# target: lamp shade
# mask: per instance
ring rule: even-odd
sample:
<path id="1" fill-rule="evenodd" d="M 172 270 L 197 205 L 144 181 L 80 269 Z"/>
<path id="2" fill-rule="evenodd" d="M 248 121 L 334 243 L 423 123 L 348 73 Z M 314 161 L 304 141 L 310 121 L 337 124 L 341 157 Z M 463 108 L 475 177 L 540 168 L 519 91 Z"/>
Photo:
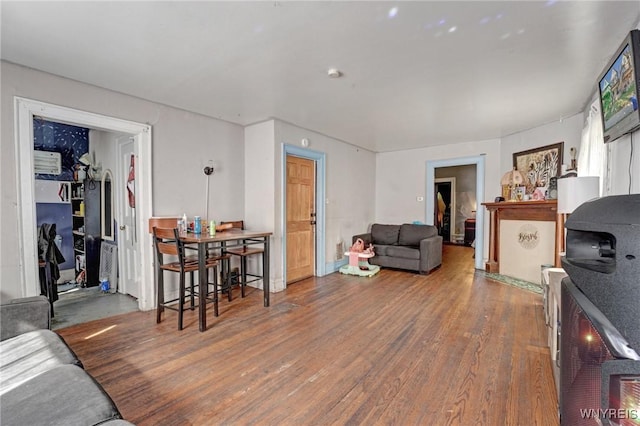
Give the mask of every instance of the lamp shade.
<path id="1" fill-rule="evenodd" d="M 506 173 L 505 173 L 501 179 L 501 185 L 507 185 L 518 186 L 526 184 L 526 179 L 523 173 L 515 168 L 514 168 Z"/>
<path id="2" fill-rule="evenodd" d="M 585 177 L 573 177 L 561 178 L 557 180 L 557 189 L 558 193 L 557 212 L 570 214 L 579 206 L 585 202 L 595 198 L 599 197 L 599 177 L 595 176 L 589 176 Z"/>
<path id="3" fill-rule="evenodd" d="M 84 153 L 79 159 L 79 162 L 85 166 L 92 166 L 93 162 L 92 161 L 91 155 L 87 152 L 88 153 Z"/>

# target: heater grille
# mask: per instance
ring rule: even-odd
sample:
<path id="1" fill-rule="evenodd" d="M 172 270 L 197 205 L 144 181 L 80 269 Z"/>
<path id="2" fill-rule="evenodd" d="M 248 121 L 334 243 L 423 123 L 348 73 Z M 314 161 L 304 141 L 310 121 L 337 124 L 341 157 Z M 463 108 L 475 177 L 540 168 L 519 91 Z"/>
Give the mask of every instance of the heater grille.
<path id="1" fill-rule="evenodd" d="M 117 291 L 117 247 L 114 243 L 103 241 L 101 245 L 101 251 L 99 273 L 99 277 L 101 281 L 105 278 L 109 280 L 110 286 L 109 292 L 114 293 Z"/>

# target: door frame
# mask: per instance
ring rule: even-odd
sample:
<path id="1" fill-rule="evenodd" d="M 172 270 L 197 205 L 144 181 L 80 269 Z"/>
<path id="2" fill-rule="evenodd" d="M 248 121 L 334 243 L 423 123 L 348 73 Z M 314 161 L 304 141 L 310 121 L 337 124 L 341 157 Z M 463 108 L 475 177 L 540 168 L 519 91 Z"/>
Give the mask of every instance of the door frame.
<path id="1" fill-rule="evenodd" d="M 449 221 L 450 219 L 449 228 L 449 242 L 453 242 L 453 237 L 455 233 L 455 223 L 456 215 L 455 210 L 457 206 L 456 203 L 456 177 L 448 177 L 446 178 L 437 178 L 434 180 L 434 184 L 448 182 L 450 183 L 450 214 Z M 434 206 L 434 215 L 435 213 L 435 203 Z M 434 190 L 434 197 L 435 195 L 435 188 Z"/>
<path id="2" fill-rule="evenodd" d="M 316 219 L 315 276 L 324 276 L 326 273 L 325 256 L 325 196 L 326 154 L 321 152 L 286 144 L 283 144 L 282 156 L 281 167 L 282 165 L 281 176 L 281 219 L 282 239 L 282 256 L 283 284 L 286 289 L 287 278 L 286 275 L 287 268 L 286 243 L 286 199 L 287 195 L 286 174 L 286 161 L 287 155 L 290 155 L 315 161 L 316 171 L 315 187 Z"/>
<path id="3" fill-rule="evenodd" d="M 136 172 L 136 177 L 139 185 L 140 212 L 137 219 L 137 225 L 140 230 L 146 229 L 145 224 L 151 215 L 152 203 L 151 155 L 152 147 L 151 126 L 121 119 L 16 96 L 13 101 L 16 120 L 15 135 L 15 143 L 17 170 L 16 175 L 18 198 L 18 212 L 19 244 L 21 256 L 20 267 L 22 294 L 26 296 L 34 296 L 39 294 L 37 255 L 37 238 L 35 204 L 35 179 L 33 171 L 33 117 L 37 116 L 54 121 L 81 126 L 92 129 L 130 134 L 136 137 L 139 142 L 136 154 L 139 166 Z M 140 296 L 137 303 L 142 311 L 154 308 L 153 262 L 151 239 L 148 233 L 142 232 L 138 241 L 142 264 L 140 272 Z"/>
<path id="4" fill-rule="evenodd" d="M 434 195 L 435 173 L 435 168 L 468 165 L 476 165 L 476 202 L 478 205 L 476 209 L 476 231 L 475 254 L 475 269 L 484 269 L 483 255 L 484 247 L 484 209 L 479 205 L 484 201 L 485 186 L 484 182 L 485 168 L 485 155 L 478 156 L 462 157 L 442 160 L 426 161 L 426 186 L 425 223 L 432 225 L 435 211 Z"/>

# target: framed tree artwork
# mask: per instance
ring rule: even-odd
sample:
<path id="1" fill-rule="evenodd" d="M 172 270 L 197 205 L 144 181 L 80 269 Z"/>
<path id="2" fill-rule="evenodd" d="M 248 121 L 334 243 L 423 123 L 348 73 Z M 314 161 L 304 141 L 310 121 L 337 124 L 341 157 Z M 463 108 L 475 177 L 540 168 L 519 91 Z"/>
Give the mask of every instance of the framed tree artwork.
<path id="1" fill-rule="evenodd" d="M 519 152 L 513 154 L 513 166 L 524 174 L 528 181 L 526 186 L 528 195 L 533 193 L 536 187 L 548 187 L 550 178 L 561 175 L 561 167 L 563 159 L 563 150 L 564 142 L 559 142 L 554 144 Z"/>

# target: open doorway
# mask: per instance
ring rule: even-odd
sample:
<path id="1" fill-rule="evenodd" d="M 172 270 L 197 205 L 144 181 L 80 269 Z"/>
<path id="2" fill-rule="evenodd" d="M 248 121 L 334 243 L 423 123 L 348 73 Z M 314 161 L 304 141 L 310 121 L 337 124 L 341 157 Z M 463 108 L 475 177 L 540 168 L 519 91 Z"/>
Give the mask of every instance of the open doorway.
<path id="1" fill-rule="evenodd" d="M 142 230 L 151 214 L 151 146 L 150 127 L 146 125 L 22 98 L 15 97 L 15 104 L 17 123 L 16 151 L 19 165 L 17 178 L 20 192 L 19 209 L 20 245 L 22 256 L 21 284 L 24 296 L 39 295 L 37 235 L 37 229 L 34 164 L 34 130 L 33 123 L 35 118 L 86 128 L 92 131 L 129 135 L 136 140 L 135 155 L 138 160 L 135 176 L 138 189 L 138 214 L 136 218 L 136 227 Z M 153 286 L 152 255 L 150 237 L 144 233 L 139 233 L 139 238 L 136 244 L 140 259 L 137 263 L 140 267 L 136 277 L 136 285 L 139 290 L 138 307 L 143 310 L 153 309 L 154 291 Z M 97 164 L 94 154 L 90 155 L 93 165 Z"/>
<path id="2" fill-rule="evenodd" d="M 436 178 L 434 191 L 436 198 L 435 202 L 434 221 L 438 230 L 438 235 L 443 236 L 443 242 L 453 242 L 455 239 L 455 210 L 456 204 L 455 200 L 456 190 L 456 185 L 455 178 Z"/>
<path id="3" fill-rule="evenodd" d="M 135 137 L 48 120 L 36 115 L 33 121 L 35 200 L 38 235 L 39 261 L 45 268 L 40 267 L 41 292 L 48 297 L 52 305 L 52 328 L 60 328 L 113 314 L 137 310 L 139 289 L 135 271 L 128 274 L 130 265 L 136 266 L 138 262 L 120 262 L 121 258 L 137 257 L 138 247 L 130 244 L 129 227 L 136 225 L 126 222 L 127 216 L 115 211 L 116 204 L 124 204 L 126 175 L 115 178 L 113 170 L 129 169 L 129 157 L 122 159 L 115 154 L 119 138 L 127 138 L 130 146 L 128 154 L 133 156 Z M 130 251 L 121 252 L 123 246 Z M 45 256 L 46 252 L 57 256 Z M 126 167 L 121 164 L 126 160 Z"/>
<path id="4" fill-rule="evenodd" d="M 456 185 L 455 205 L 450 209 L 456 214 L 455 223 L 451 223 L 454 239 L 458 243 L 461 237 L 464 244 L 465 232 L 465 222 L 476 230 L 473 243 L 467 244 L 474 246 L 474 268 L 483 270 L 484 224 L 484 211 L 477 206 L 484 198 L 484 187 L 485 159 L 483 155 L 472 157 L 465 157 L 433 161 L 426 161 L 426 207 L 425 216 L 427 224 L 436 225 L 437 213 L 436 180 L 441 179 L 455 177 Z M 455 169 L 472 166 L 476 167 L 468 174 L 469 178 L 462 179 Z M 468 187 L 464 189 L 463 180 Z M 474 182 L 465 182 L 472 179 Z M 470 220 L 475 217 L 475 221 Z"/>

